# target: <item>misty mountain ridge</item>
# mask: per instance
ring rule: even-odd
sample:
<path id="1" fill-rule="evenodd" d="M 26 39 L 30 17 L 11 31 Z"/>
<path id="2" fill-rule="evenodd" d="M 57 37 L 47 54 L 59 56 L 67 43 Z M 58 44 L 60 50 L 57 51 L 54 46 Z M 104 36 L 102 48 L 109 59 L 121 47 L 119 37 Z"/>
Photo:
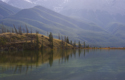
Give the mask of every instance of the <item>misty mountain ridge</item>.
<path id="1" fill-rule="evenodd" d="M 20 9 L 17 8 L 7 4 L 8 3 L 5 3 L 1 1 L 0 2 L 0 19 L 1 19 L 8 16 L 13 15 L 19 11 Z"/>
<path id="2" fill-rule="evenodd" d="M 125 1 L 123 0 L 118 1 L 120 0 L 2 0 L 5 2 L 9 4 L 13 5 L 17 7 L 29 8 L 34 6 L 37 5 L 41 5 L 47 8 L 55 11 L 66 16 L 80 19 L 86 22 L 91 22 L 96 24 L 104 28 L 106 27 L 104 26 L 106 26 L 112 22 L 120 22 L 124 24 L 125 22 L 125 14 L 124 16 L 125 12 L 124 5 Z"/>
<path id="3" fill-rule="evenodd" d="M 27 9 L 23 9 L 17 13 L 8 17 L 6 17 L 0 21 L 4 23 L 4 25 L 11 27 L 13 27 L 13 23 L 14 24 L 18 27 L 18 26 L 22 26 L 24 29 L 26 24 L 29 29 L 31 29 L 32 28 L 34 33 L 37 29 L 40 33 L 45 34 L 48 32 L 53 32 L 56 38 L 58 33 L 62 34 L 60 35 L 65 35 L 70 37 L 72 40 L 76 40 L 85 41 L 85 42 L 91 44 L 89 45 L 107 46 L 124 46 L 125 42 L 124 41 L 125 39 L 123 30 L 125 25 L 120 22 L 116 22 L 116 20 L 112 18 L 111 19 L 111 23 L 108 23 L 112 25 L 105 24 L 108 25 L 106 26 L 99 26 L 102 25 L 105 23 L 109 22 L 109 21 L 105 22 L 107 19 L 100 19 L 100 17 L 97 18 L 97 22 L 99 21 L 101 22 L 99 23 L 94 22 L 96 18 L 92 18 L 93 16 L 89 19 L 84 17 L 86 16 L 82 15 L 77 15 L 76 18 L 75 18 L 65 17 L 67 16 L 61 15 L 63 14 L 67 15 L 67 14 L 63 13 L 63 11 L 62 10 L 62 14 L 52 11 L 44 7 L 40 6 L 35 6 L 35 7 Z M 120 28 L 118 29 L 112 26 L 116 23 L 121 25 L 117 28 Z M 87 13 L 91 13 L 91 11 L 89 12 L 87 11 L 86 15 L 92 15 L 94 14 L 89 14 Z M 106 13 L 99 11 L 97 11 L 101 13 L 98 13 L 103 15 Z M 81 21 L 80 19 L 77 19 L 77 17 L 79 17 L 82 16 L 81 19 L 82 17 Z M 112 23 L 112 19 L 115 20 L 113 24 L 111 24 Z M 72 15 L 74 16 L 75 13 L 75 12 L 71 15 L 70 16 L 72 17 Z M 88 19 L 88 21 L 85 21 L 84 19 Z M 89 20 L 93 19 L 93 21 L 89 21 Z M 76 12 L 76 13 L 80 13 L 83 14 L 80 12 Z M 122 21 L 124 22 L 124 17 Z M 115 29 L 114 31 L 110 29 Z M 104 20 L 104 21 L 100 21 L 102 20 Z M 67 11 L 68 14 L 69 15 L 69 14 Z M 97 14 L 95 15 L 97 16 Z M 110 18 L 109 16 L 108 18 Z M 103 24 L 101 23 L 103 22 Z M 119 20 L 119 17 L 118 18 Z M 120 36 L 117 36 L 118 35 Z"/>
<path id="4" fill-rule="evenodd" d="M 43 6 L 52 10 L 54 10 L 58 12 L 58 11 L 62 11 L 68 9 L 81 9 L 94 10 L 92 11 L 99 10 L 106 11 L 112 14 L 118 14 L 116 13 L 123 14 L 124 16 L 125 12 L 124 5 L 125 1 L 123 0 L 1 0 L 11 5 L 15 6 L 19 8 L 30 8 L 34 6 L 39 5 Z"/>

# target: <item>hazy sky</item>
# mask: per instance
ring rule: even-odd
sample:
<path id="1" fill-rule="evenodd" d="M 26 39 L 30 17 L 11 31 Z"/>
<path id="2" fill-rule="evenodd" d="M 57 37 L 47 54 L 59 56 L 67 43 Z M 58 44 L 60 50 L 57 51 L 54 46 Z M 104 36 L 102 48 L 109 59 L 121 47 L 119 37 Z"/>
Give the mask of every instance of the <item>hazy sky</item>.
<path id="1" fill-rule="evenodd" d="M 125 14 L 125 7 L 124 3 L 125 5 L 125 0 L 1 0 L 3 1 L 19 8 L 28 8 L 32 7 L 36 5 L 40 5 L 50 9 L 52 9 L 58 12 L 59 11 L 63 10 L 64 9 L 87 9 L 98 10 L 96 9 L 102 10 L 109 11 L 113 13 L 120 12 L 122 12 L 122 14 Z"/>

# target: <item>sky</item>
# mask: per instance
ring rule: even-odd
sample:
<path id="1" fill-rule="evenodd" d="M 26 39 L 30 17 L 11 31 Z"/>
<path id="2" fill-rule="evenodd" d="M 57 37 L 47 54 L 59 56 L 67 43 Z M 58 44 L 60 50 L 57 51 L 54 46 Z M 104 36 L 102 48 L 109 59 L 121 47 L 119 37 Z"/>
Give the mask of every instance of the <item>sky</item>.
<path id="1" fill-rule="evenodd" d="M 95 10 L 99 9 L 100 10 L 111 11 L 112 13 L 121 12 L 123 14 L 125 14 L 125 7 L 124 3 L 125 5 L 125 0 L 1 0 L 12 5 L 19 8 L 28 8 L 32 7 L 36 5 L 40 5 L 50 9 L 54 10 L 58 12 L 62 10 L 67 8 L 67 9 L 71 8 L 69 9 L 90 9 Z"/>

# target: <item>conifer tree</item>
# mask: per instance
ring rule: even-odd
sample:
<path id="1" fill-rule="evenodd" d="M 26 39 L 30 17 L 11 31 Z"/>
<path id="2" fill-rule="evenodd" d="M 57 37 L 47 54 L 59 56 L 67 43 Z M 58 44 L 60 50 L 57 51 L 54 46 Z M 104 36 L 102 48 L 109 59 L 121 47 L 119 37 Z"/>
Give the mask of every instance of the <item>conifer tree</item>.
<path id="1" fill-rule="evenodd" d="M 62 50 L 64 48 L 64 44 L 63 37 L 62 38 L 61 44 Z"/>
<path id="2" fill-rule="evenodd" d="M 67 36 L 66 42 L 69 43 L 69 38 Z"/>
<path id="3" fill-rule="evenodd" d="M 47 37 L 49 37 L 48 32 L 47 30 Z"/>
<path id="4" fill-rule="evenodd" d="M 39 49 L 39 42 L 38 33 L 40 32 L 36 31 L 36 48 Z"/>
<path id="5" fill-rule="evenodd" d="M 85 42 L 83 43 L 84 45 L 84 49 L 85 47 Z"/>
<path id="6" fill-rule="evenodd" d="M 76 46 L 76 41 L 74 41 L 74 45 L 73 43 L 74 49 Z"/>
<path id="7" fill-rule="evenodd" d="M 12 29 L 12 33 L 14 33 L 13 27 Z"/>
<path id="8" fill-rule="evenodd" d="M 33 39 L 32 32 L 32 28 L 31 31 L 31 38 L 30 36 L 31 42 L 31 48 L 33 45 Z"/>
<path id="9" fill-rule="evenodd" d="M 13 25 L 15 30 L 16 34 L 18 34 L 18 32 L 16 28 L 15 29 L 15 25 Z"/>
<path id="10" fill-rule="evenodd" d="M 7 32 L 11 32 L 8 30 L 7 28 Z"/>
<path id="11" fill-rule="evenodd" d="M 25 33 L 25 29 L 23 27 L 23 33 Z"/>
<path id="12" fill-rule="evenodd" d="M 65 35 L 64 37 L 64 41 L 67 42 L 67 39 Z"/>
<path id="13" fill-rule="evenodd" d="M 4 28 L 2 26 L 2 33 L 4 33 Z"/>
<path id="14" fill-rule="evenodd" d="M 27 27 L 27 25 L 25 25 L 26 27 L 26 32 L 28 36 L 29 31 Z"/>
<path id="15" fill-rule="evenodd" d="M 2 22 L 3 27 L 2 25 L 2 33 L 5 33 L 6 32 L 6 28 L 5 28 L 3 23 Z"/>
<path id="16" fill-rule="evenodd" d="M 72 39 L 70 42 L 71 46 L 72 44 Z"/>
<path id="17" fill-rule="evenodd" d="M 42 36 L 42 40 L 41 51 L 44 47 L 43 44 L 43 34 Z"/>
<path id="18" fill-rule="evenodd" d="M 49 37 L 50 45 L 53 50 L 53 36 L 51 32 L 50 31 Z"/>
<path id="19" fill-rule="evenodd" d="M 22 34 L 22 30 L 21 25 L 18 29 L 18 32 L 21 36 Z"/>
<path id="20" fill-rule="evenodd" d="M 78 47 L 81 48 L 81 44 L 79 40 Z"/>
<path id="21" fill-rule="evenodd" d="M 53 42 L 53 36 L 51 32 L 50 31 L 49 40 L 51 42 Z"/>
<path id="22" fill-rule="evenodd" d="M 58 34 L 58 38 L 60 41 L 60 34 Z"/>

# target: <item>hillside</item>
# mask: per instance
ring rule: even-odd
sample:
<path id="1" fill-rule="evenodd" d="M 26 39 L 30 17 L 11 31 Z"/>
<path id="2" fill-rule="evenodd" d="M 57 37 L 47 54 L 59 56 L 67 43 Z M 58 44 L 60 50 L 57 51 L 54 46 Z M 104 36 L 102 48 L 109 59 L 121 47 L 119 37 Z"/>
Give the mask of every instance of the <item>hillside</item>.
<path id="1" fill-rule="evenodd" d="M 125 31 L 125 24 L 117 23 L 119 22 L 113 22 L 115 23 L 111 23 L 107 28 L 107 29 L 110 33 L 115 35 L 116 36 L 121 38 L 125 40 L 125 36 L 124 31 L 125 33 L 124 29 Z"/>
<path id="2" fill-rule="evenodd" d="M 82 20 L 88 22 L 92 22 L 96 24 L 105 29 L 107 25 L 113 22 L 117 22 L 122 23 L 124 24 L 125 20 L 125 15 L 119 14 L 110 14 L 109 12 L 100 10 L 93 10 L 79 9 L 69 9 L 65 10 L 60 12 L 60 13 L 67 16 Z"/>
<path id="3" fill-rule="evenodd" d="M 0 6 L 0 19 L 1 19 L 10 15 L 15 14 L 13 12 L 5 8 Z"/>
<path id="4" fill-rule="evenodd" d="M 29 29 L 33 28 L 31 29 L 35 32 L 36 30 L 45 35 L 46 35 L 47 32 L 52 32 L 54 35 L 54 37 L 57 37 L 57 34 L 60 33 L 61 35 L 65 35 L 70 37 L 70 39 L 79 41 L 77 40 L 85 41 L 85 42 L 93 45 L 104 46 L 110 46 L 119 45 L 115 43 L 117 42 L 120 43 L 124 43 L 124 41 L 122 39 L 118 38 L 115 36 L 111 34 L 99 26 L 93 23 L 90 23 L 84 22 L 80 20 L 75 19 L 67 17 L 55 12 L 45 8 L 41 6 L 37 6 L 29 9 L 24 9 L 20 11 L 16 14 L 12 16 L 7 17 L 0 21 L 4 23 L 4 25 L 8 26 L 13 27 L 13 24 L 15 24 L 17 28 L 18 27 L 20 26 L 25 27 L 26 24 Z M 118 46 L 122 46 L 121 44 Z"/>
<path id="5" fill-rule="evenodd" d="M 14 13 L 18 13 L 16 12 L 20 11 L 20 9 L 16 7 L 14 7 L 2 1 L 0 1 L 0 6 L 1 6 L 7 9 L 12 11 Z"/>
<path id="6" fill-rule="evenodd" d="M 20 9 L 14 7 L 1 1 L 0 2 L 0 19 L 4 18 L 5 17 L 9 17 L 7 16 L 13 15 L 19 11 Z"/>
<path id="7" fill-rule="evenodd" d="M 26 8 L 30 8 L 36 5 L 40 5 L 50 9 L 58 12 L 66 10 L 74 9 L 78 10 L 81 9 L 92 10 L 94 11 L 99 10 L 108 12 L 112 14 L 123 14 L 125 13 L 124 6 L 125 1 L 123 0 L 2 0 L 5 2 L 11 5 L 13 5 L 17 7 L 25 9 Z"/>
<path id="8" fill-rule="evenodd" d="M 51 43 L 49 39 L 50 38 L 41 34 L 31 33 L 27 33 L 19 34 L 13 33 L 7 32 L 9 33 L 4 33 L 0 34 L 0 48 L 1 48 L 0 50 L 6 50 L 4 51 L 13 50 L 22 50 L 22 49 L 26 50 L 24 49 L 29 50 L 40 49 L 44 48 L 44 49 L 48 48 L 46 49 L 51 49 L 52 44 Z M 73 48 L 73 46 L 65 42 L 60 41 L 62 40 L 57 39 L 53 39 L 53 49 L 58 49 L 63 47 L 64 48 Z"/>

